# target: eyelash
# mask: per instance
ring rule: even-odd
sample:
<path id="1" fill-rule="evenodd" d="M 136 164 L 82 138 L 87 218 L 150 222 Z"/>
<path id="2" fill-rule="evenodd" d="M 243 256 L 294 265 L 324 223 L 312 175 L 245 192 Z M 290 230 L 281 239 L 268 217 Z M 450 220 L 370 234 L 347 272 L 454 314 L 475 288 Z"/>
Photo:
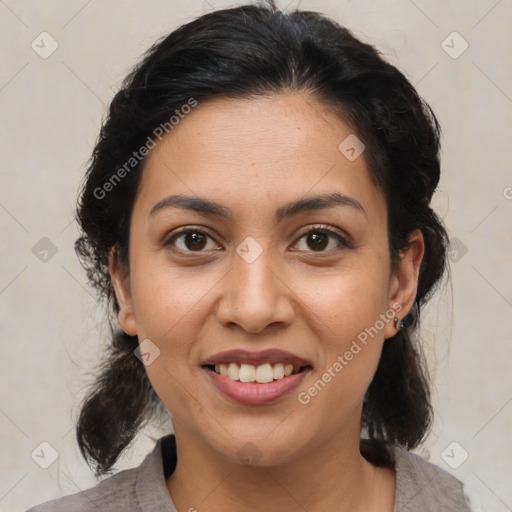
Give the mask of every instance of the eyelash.
<path id="1" fill-rule="evenodd" d="M 302 233 L 297 239 L 296 243 L 311 233 L 321 233 L 326 234 L 335 238 L 343 248 L 352 248 L 351 244 L 345 237 L 329 228 L 327 225 L 314 225 L 309 230 Z M 213 239 L 208 233 L 200 229 L 191 228 L 187 228 L 172 235 L 164 244 L 166 246 L 174 246 L 174 241 L 181 236 L 191 233 L 199 233 Z M 194 256 L 202 253 L 206 253 L 209 251 L 189 251 L 191 250 L 184 251 L 173 247 L 173 250 L 182 254 Z M 330 250 L 323 250 L 321 251 L 309 251 L 316 254 L 329 253 L 332 251 Z M 301 253 L 305 251 L 297 251 Z"/>

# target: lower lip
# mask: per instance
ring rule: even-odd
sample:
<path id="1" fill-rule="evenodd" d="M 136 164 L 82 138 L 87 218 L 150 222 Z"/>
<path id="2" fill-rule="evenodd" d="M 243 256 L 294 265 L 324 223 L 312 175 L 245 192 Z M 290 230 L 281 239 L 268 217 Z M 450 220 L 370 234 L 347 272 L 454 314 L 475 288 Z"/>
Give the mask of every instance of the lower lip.
<path id="1" fill-rule="evenodd" d="M 230 398 L 240 403 L 247 404 L 265 404 L 277 401 L 296 389 L 310 370 L 310 368 L 304 370 L 294 375 L 292 375 L 263 384 L 254 382 L 250 383 L 244 383 L 239 381 L 235 381 L 206 368 L 203 368 L 207 373 L 214 384 L 219 390 Z"/>

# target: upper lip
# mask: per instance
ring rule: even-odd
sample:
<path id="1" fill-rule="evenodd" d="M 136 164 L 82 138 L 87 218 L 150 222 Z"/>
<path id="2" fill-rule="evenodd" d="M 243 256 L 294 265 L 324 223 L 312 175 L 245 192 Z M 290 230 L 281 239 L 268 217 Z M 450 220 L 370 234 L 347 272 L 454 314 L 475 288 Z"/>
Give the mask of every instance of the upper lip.
<path id="1" fill-rule="evenodd" d="M 271 349 L 255 352 L 249 351 L 242 349 L 233 349 L 215 354 L 202 362 L 201 366 L 233 363 L 246 364 L 257 366 L 267 363 L 274 364 L 280 363 L 285 364 L 293 364 L 295 369 L 305 366 L 313 366 L 310 362 L 292 353 L 278 349 Z"/>

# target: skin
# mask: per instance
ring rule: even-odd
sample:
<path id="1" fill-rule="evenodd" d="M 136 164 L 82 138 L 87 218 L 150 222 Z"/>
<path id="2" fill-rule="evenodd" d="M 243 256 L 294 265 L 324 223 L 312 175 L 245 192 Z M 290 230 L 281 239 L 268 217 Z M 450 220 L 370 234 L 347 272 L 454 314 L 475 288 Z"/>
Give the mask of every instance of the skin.
<path id="1" fill-rule="evenodd" d="M 359 446 L 363 397 L 374 375 L 384 342 L 397 332 L 393 321 L 386 322 L 384 327 L 306 406 L 297 400 L 298 393 L 309 389 L 361 333 L 397 303 L 401 306 L 399 317 L 404 318 L 413 305 L 424 244 L 421 232 L 413 232 L 396 272 L 391 271 L 387 234 L 386 200 L 371 178 L 363 155 L 350 162 L 337 147 L 353 130 L 330 109 L 308 94 L 296 92 L 252 99 L 216 99 L 200 104 L 153 149 L 148 157 L 132 213 L 130 231 L 130 272 L 124 272 L 112 251 L 109 265 L 120 307 L 118 321 L 125 333 L 153 341 L 161 353 L 146 369 L 154 389 L 172 415 L 179 457 L 176 469 L 166 484 L 178 510 L 310 511 L 393 511 L 396 481 L 394 469 L 375 467 L 360 455 Z M 217 353 L 234 347 L 255 351 L 271 348 L 285 349 L 312 362 L 314 368 L 293 393 L 270 405 L 243 405 L 226 397 L 213 386 L 199 362 Z M 338 192 L 361 203 L 364 213 L 347 205 L 302 213 L 276 223 L 273 213 L 285 203 L 307 195 Z M 150 209 L 167 195 L 179 194 L 203 197 L 221 203 L 233 213 L 231 219 L 168 207 L 151 216 Z M 346 248 L 332 235 L 319 250 L 305 233 L 319 223 L 348 238 L 351 246 Z M 235 250 L 250 235 L 262 248 L 260 257 L 248 264 Z M 166 245 L 172 235 L 184 227 L 210 235 L 199 247 L 183 236 Z M 238 451 L 252 444 L 258 453 L 252 466 L 244 465 Z"/>

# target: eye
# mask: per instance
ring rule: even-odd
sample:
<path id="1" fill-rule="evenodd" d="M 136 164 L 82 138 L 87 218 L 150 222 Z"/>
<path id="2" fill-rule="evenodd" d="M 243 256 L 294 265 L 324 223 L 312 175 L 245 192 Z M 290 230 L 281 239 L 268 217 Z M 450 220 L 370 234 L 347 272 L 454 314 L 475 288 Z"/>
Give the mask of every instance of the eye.
<path id="1" fill-rule="evenodd" d="M 164 245 L 171 245 L 176 247 L 181 252 L 208 252 L 204 250 L 208 243 L 208 239 L 213 240 L 211 236 L 204 232 L 197 229 L 187 229 L 173 235 Z"/>
<path id="2" fill-rule="evenodd" d="M 311 228 L 300 236 L 299 241 L 304 239 L 306 244 L 310 247 L 310 252 L 327 252 L 341 248 L 348 248 L 352 247 L 345 237 L 324 225 L 319 225 Z M 187 253 L 194 253 L 208 252 L 207 246 L 209 240 L 213 241 L 212 237 L 204 231 L 189 228 L 176 233 L 165 242 L 166 246 L 171 245 L 176 248 L 178 252 Z M 215 246 L 209 250 L 214 250 L 219 246 Z M 299 252 L 308 252 L 307 248 Z M 329 245 L 335 246 L 329 248 Z M 330 244 L 333 239 L 335 241 Z"/>
<path id="3" fill-rule="evenodd" d="M 310 229 L 299 238 L 299 241 L 303 239 L 305 240 L 305 244 L 312 248 L 312 252 L 328 252 L 331 250 L 335 250 L 341 246 L 343 248 L 348 248 L 352 247 L 345 237 L 323 225 L 318 225 Z M 335 246 L 325 250 L 329 245 L 330 240 L 334 239 L 338 243 L 330 244 Z M 306 253 L 308 250 L 306 247 Z"/>

